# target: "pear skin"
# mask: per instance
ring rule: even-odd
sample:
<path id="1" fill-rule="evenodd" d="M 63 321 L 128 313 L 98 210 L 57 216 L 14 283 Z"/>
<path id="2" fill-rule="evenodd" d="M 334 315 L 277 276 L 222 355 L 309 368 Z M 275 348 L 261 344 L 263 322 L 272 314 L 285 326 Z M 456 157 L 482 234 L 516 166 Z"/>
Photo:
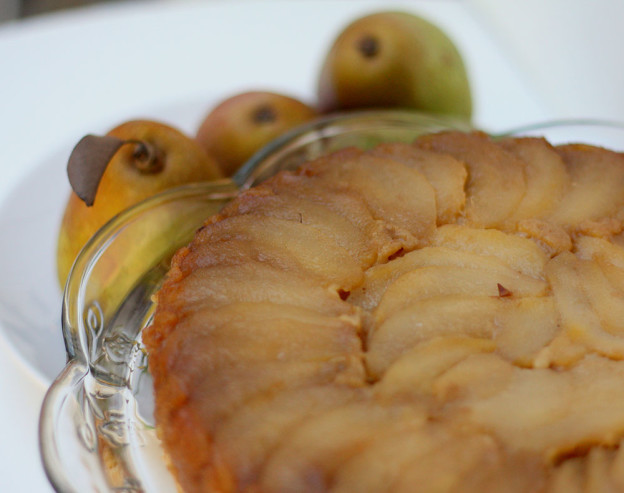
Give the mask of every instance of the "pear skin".
<path id="1" fill-rule="evenodd" d="M 193 139 L 174 128 L 164 124 L 147 120 L 137 120 L 124 123 L 110 131 L 107 135 L 128 142 L 120 146 L 106 166 L 99 182 L 92 206 L 88 206 L 73 190 L 70 195 L 63 216 L 59 232 L 57 246 L 57 273 L 60 284 L 64 285 L 71 267 L 80 250 L 96 231 L 115 215 L 138 202 L 169 188 L 189 183 L 213 180 L 222 176 L 216 163 Z M 148 145 L 155 159 L 150 162 L 145 161 L 143 144 Z"/>
<path id="2" fill-rule="evenodd" d="M 451 39 L 437 26 L 415 15 L 402 12 L 380 12 L 357 19 L 342 31 L 332 45 L 323 63 L 318 84 L 319 110 L 324 113 L 340 110 L 374 107 L 404 107 L 431 113 L 451 115 L 469 119 L 472 113 L 472 101 L 468 75 L 461 55 Z"/>
<path id="3" fill-rule="evenodd" d="M 260 91 L 252 91 L 235 95 L 224 100 L 211 110 L 200 125 L 196 139 L 205 150 L 216 159 L 225 175 L 231 176 L 257 151 L 272 140 L 291 129 L 316 117 L 316 111 L 306 104 L 294 98 L 276 93 Z"/>

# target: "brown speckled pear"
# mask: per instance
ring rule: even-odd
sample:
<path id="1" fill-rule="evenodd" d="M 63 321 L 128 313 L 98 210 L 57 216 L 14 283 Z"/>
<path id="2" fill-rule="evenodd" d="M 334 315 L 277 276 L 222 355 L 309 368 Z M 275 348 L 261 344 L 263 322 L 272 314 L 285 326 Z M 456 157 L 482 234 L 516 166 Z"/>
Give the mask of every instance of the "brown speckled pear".
<path id="1" fill-rule="evenodd" d="M 372 107 L 404 107 L 432 113 L 452 115 L 469 119 L 472 113 L 472 101 L 468 75 L 459 51 L 447 34 L 435 25 L 415 15 L 401 12 L 380 12 L 357 19 L 342 31 L 332 45 L 323 63 L 318 86 L 319 110 L 323 112 Z"/>
<path id="2" fill-rule="evenodd" d="M 265 91 L 251 91 L 232 96 L 223 101 L 210 111 L 200 126 L 196 139 L 205 150 L 216 159 L 225 175 L 229 176 L 233 174 L 257 151 L 269 142 L 295 127 L 315 118 L 317 112 L 308 105 L 292 97 Z"/>

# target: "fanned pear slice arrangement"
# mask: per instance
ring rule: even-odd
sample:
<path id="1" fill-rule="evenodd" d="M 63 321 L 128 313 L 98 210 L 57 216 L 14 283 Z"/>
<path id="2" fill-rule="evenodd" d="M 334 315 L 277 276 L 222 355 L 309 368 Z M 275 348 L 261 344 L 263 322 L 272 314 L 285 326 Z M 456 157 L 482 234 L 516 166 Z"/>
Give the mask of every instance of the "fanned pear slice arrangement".
<path id="1" fill-rule="evenodd" d="M 182 492 L 493 492 L 534 493 L 624 491 L 624 168 L 624 154 L 584 144 L 554 145 L 541 138 L 492 138 L 484 132 L 448 131 L 421 136 L 411 143 L 388 142 L 369 149 L 346 148 L 279 174 L 239 195 L 197 231 L 192 241 L 176 253 L 160 292 L 152 324 L 142 333 L 154 382 L 156 426 L 172 471 Z M 329 112 L 375 107 L 408 108 L 470 120 L 473 107 L 466 66 L 449 36 L 427 20 L 404 12 L 379 12 L 354 20 L 331 44 L 320 70 L 316 103 L 268 91 L 248 91 L 228 97 L 209 111 L 192 138 L 169 126 L 151 121 L 129 121 L 101 137 L 89 136 L 78 144 L 67 169 L 73 190 L 61 227 L 58 252 L 59 279 L 62 283 L 79 249 L 104 222 L 134 203 L 172 186 L 233 175 L 259 148 L 285 132 Z"/>
<path id="2" fill-rule="evenodd" d="M 345 149 L 278 175 L 242 193 L 219 214 L 209 218 L 190 244 L 179 251 L 157 299 L 154 323 L 143 332 L 155 387 L 155 418 L 173 471 L 183 491 L 496 492 L 620 491 L 624 486 L 624 323 L 624 182 L 624 154 L 584 145 L 555 146 L 536 138 L 493 139 L 480 132 L 447 131 L 417 138 L 413 144 L 385 143 L 371 150 Z"/>

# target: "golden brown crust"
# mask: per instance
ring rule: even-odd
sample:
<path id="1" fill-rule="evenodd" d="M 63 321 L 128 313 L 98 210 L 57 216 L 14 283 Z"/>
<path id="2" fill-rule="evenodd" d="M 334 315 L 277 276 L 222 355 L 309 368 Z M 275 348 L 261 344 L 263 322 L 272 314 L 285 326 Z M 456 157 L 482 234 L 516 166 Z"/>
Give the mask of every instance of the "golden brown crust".
<path id="1" fill-rule="evenodd" d="M 592 484 L 615 491 L 624 486 L 624 468 L 620 444 L 624 437 L 624 253 L 621 237 L 624 208 L 624 155 L 584 145 L 552 146 L 543 139 L 507 139 L 497 143 L 482 133 L 445 132 L 419 138 L 414 145 L 386 144 L 367 152 L 348 148 L 277 176 L 241 195 L 205 224 L 191 243 L 177 253 L 159 295 L 153 324 L 144 333 L 155 390 L 155 417 L 175 474 L 184 491 L 415 491 L 511 491 L 564 491 L 566 486 Z"/>

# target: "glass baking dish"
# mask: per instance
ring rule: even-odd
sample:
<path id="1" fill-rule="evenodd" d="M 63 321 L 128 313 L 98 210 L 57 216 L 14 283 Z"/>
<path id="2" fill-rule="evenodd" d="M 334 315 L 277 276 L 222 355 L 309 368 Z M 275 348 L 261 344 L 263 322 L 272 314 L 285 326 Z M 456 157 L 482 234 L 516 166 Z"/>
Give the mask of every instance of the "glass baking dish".
<path id="1" fill-rule="evenodd" d="M 169 472 L 154 426 L 152 414 L 152 387 L 147 365 L 147 356 L 141 342 L 141 331 L 150 321 L 154 308 L 153 295 L 158 289 L 174 252 L 189 241 L 206 218 L 215 213 L 241 190 L 257 184 L 281 170 L 294 168 L 303 162 L 345 146 L 371 147 L 382 141 L 410 141 L 419 135 L 451 128 L 467 130 L 467 124 L 412 112 L 394 111 L 370 111 L 329 117 L 301 127 L 273 142 L 256 154 L 232 179 L 180 187 L 152 197 L 114 218 L 95 235 L 80 254 L 72 270 L 64 293 L 62 328 L 68 363 L 46 394 L 40 418 L 40 448 L 46 473 L 55 490 L 63 492 L 155 492 L 176 491 L 176 484 Z M 624 124 L 577 120 L 531 125 L 498 135 L 543 135 L 553 142 L 581 141 L 624 150 Z"/>

